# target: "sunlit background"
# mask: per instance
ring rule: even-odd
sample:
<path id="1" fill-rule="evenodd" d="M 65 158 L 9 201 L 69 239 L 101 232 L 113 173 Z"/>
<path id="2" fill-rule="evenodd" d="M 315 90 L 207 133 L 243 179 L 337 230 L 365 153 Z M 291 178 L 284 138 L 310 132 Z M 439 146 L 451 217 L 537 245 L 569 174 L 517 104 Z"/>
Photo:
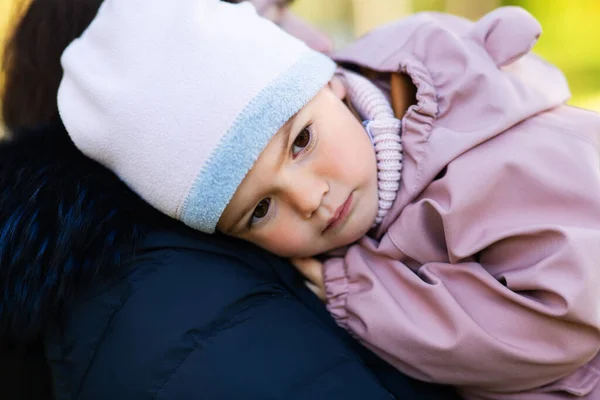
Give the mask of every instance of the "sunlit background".
<path id="1" fill-rule="evenodd" d="M 417 11 L 430 10 L 445 11 L 474 19 L 499 6 L 506 5 L 520 5 L 533 14 L 542 24 L 544 31 L 534 51 L 560 67 L 566 75 L 573 93 L 572 104 L 600 111 L 600 0 L 413 0 L 296 0 L 293 7 L 297 13 L 312 21 L 332 35 L 338 47 L 375 26 Z"/>
<path id="2" fill-rule="evenodd" d="M 600 0 L 355 0 L 296 0 L 293 7 L 296 12 L 330 33 L 338 47 L 342 46 L 353 38 L 378 25 L 417 11 L 428 10 L 447 11 L 473 19 L 496 7 L 510 4 L 523 6 L 539 19 L 544 29 L 544 33 L 534 50 L 561 68 L 568 78 L 573 94 L 572 104 L 600 111 Z M 22 4 L 21 0 L 0 0 L 0 42 L 5 40 L 8 23 L 17 5 Z"/>

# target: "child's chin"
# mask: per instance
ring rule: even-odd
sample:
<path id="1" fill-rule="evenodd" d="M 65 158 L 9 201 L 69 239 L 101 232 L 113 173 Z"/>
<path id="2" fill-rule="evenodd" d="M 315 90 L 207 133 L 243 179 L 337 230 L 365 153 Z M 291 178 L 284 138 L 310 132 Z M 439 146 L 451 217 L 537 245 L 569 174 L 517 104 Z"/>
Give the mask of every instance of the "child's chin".
<path id="1" fill-rule="evenodd" d="M 353 232 L 351 234 L 344 238 L 344 240 L 339 243 L 335 248 L 342 248 L 355 243 L 361 239 L 362 237 L 367 236 L 372 229 L 374 225 L 374 219 L 372 223 L 365 224 L 361 224 L 361 226 L 354 226 Z"/>

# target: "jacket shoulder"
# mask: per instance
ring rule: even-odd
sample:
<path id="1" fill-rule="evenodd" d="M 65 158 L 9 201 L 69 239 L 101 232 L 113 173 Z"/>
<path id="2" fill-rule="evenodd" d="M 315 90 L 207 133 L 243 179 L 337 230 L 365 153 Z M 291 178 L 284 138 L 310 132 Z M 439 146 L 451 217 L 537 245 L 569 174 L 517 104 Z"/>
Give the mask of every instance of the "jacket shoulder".
<path id="1" fill-rule="evenodd" d="M 62 339 L 54 343 L 77 343 L 77 346 L 55 346 L 57 363 L 52 366 L 59 375 L 71 377 L 71 386 L 60 389 L 89 399 L 118 398 L 140 398 L 140 393 L 152 392 L 159 398 L 194 398 L 201 395 L 216 398 L 312 398 L 316 394 L 313 379 L 322 376 L 327 381 L 339 381 L 341 377 L 356 376 L 353 390 L 370 398 L 388 398 L 388 394 L 365 368 L 357 355 L 347 348 L 336 333 L 325 328 L 305 305 L 300 302 L 284 286 L 254 268 L 259 263 L 269 264 L 273 267 L 287 267 L 282 261 L 257 249 L 237 247 L 245 245 L 220 238 L 163 232 L 157 235 L 150 235 L 144 251 L 136 257 L 134 267 L 126 279 L 95 296 L 91 296 L 70 313 Z M 80 363 L 67 370 L 59 360 L 76 359 Z M 292 389 L 309 397 L 294 397 Z M 169 245 L 172 240 L 180 243 L 179 248 Z M 76 376 L 75 371 L 87 371 Z"/>

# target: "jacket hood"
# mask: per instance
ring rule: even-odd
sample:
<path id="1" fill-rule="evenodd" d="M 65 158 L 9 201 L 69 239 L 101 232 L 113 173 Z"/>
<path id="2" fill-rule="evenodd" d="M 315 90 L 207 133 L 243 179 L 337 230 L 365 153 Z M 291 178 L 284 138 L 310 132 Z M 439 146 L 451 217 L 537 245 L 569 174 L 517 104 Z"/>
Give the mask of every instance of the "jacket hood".
<path id="1" fill-rule="evenodd" d="M 0 221 L 0 277 L 2 302 L 0 308 L 0 336 L 5 344 L 26 345 L 38 336 L 49 321 L 59 316 L 61 308 L 91 281 L 113 279 L 119 275 L 145 229 L 165 218 L 142 201 L 109 171 L 84 156 L 74 147 L 61 123 L 18 133 L 13 139 L 0 142 L 0 192 L 1 196 Z"/>
<path id="2" fill-rule="evenodd" d="M 436 13 L 420 13 L 376 29 L 333 55 L 335 60 L 349 67 L 355 66 L 382 73 L 400 72 L 409 76 L 416 87 L 416 103 L 408 109 L 402 121 L 403 171 L 400 191 L 395 201 L 395 209 L 400 210 L 411 201 L 453 161 L 465 153 L 531 117 L 562 105 L 570 98 L 570 92 L 565 78 L 560 70 L 530 52 L 542 32 L 540 25 L 527 11 L 518 7 L 500 7 L 475 22 L 451 15 Z M 397 216 L 397 212 L 389 214 L 378 229 L 378 237 Z"/>

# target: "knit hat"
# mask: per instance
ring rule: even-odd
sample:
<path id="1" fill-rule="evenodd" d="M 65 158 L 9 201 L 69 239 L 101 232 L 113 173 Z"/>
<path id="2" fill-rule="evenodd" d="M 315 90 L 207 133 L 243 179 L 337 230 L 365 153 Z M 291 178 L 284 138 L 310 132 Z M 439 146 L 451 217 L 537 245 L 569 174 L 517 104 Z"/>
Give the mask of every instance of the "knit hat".
<path id="1" fill-rule="evenodd" d="M 282 31 L 274 24 L 258 16 L 251 3 L 231 4 L 215 0 L 105 0 L 95 18 L 80 38 L 68 46 L 61 58 L 64 74 L 58 93 L 58 110 L 72 141 L 83 153 L 112 170 L 132 189 L 155 208 L 197 230 L 212 233 L 226 205 L 273 135 L 323 88 L 333 76 L 335 65 L 329 58 L 308 48 L 304 43 Z"/>

